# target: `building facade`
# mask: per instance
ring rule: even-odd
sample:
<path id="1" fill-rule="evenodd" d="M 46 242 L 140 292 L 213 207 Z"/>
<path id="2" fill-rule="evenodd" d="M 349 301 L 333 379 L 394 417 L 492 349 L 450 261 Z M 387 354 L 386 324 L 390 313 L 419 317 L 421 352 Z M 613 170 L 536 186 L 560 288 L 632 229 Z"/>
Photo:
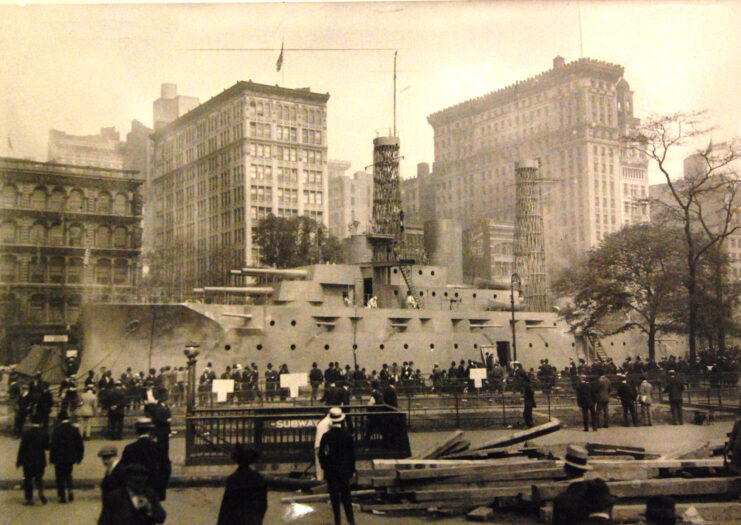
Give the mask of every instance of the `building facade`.
<path id="1" fill-rule="evenodd" d="M 171 266 L 182 278 L 184 289 L 208 284 L 210 272 L 260 263 L 259 251 L 253 240 L 253 230 L 260 219 L 270 214 L 284 217 L 306 215 L 326 225 L 328 212 L 327 195 L 327 94 L 314 93 L 308 89 L 292 89 L 241 81 L 153 133 L 154 248 L 176 254 Z"/>
<path id="2" fill-rule="evenodd" d="M 437 112 L 427 118 L 434 131 L 435 163 L 428 181 L 431 191 L 426 192 L 434 202 L 425 204 L 425 208 L 434 208 L 437 218 L 459 218 L 467 229 L 475 221 L 487 218 L 502 223 L 515 223 L 515 205 L 514 162 L 535 157 L 540 163 L 546 252 L 549 268 L 561 266 L 625 224 L 648 220 L 648 207 L 638 201 L 648 194 L 647 160 L 621 145 L 621 137 L 640 122 L 633 116 L 633 94 L 623 76 L 623 66 L 590 59 L 581 59 L 567 64 L 562 57 L 555 57 L 552 69 L 529 79 Z"/>
<path id="3" fill-rule="evenodd" d="M 155 131 L 157 131 L 180 117 L 186 113 L 196 108 L 201 103 L 197 97 L 178 95 L 178 89 L 176 84 L 170 83 L 163 83 L 161 86 L 161 96 L 153 102 L 153 123 Z"/>
<path id="4" fill-rule="evenodd" d="M 53 129 L 49 131 L 48 148 L 48 161 L 55 163 L 115 169 L 124 169 L 124 145 L 121 141 L 119 132 L 113 127 L 101 128 L 100 134 L 86 136 L 70 135 L 65 132 Z"/>
<path id="5" fill-rule="evenodd" d="M 463 256 L 463 271 L 465 283 L 488 283 L 508 286 L 514 269 L 514 226 L 510 223 L 500 223 L 491 219 L 482 219 L 474 222 L 472 226 L 464 231 Z"/>
<path id="6" fill-rule="evenodd" d="M 340 240 L 352 235 L 366 233 L 372 217 L 373 203 L 373 174 L 362 171 L 355 172 L 352 177 L 342 174 L 333 174 L 330 168 L 330 176 L 328 184 L 329 206 L 329 232 Z"/>
<path id="7" fill-rule="evenodd" d="M 131 300 L 136 293 L 140 274 L 142 178 L 137 172 L 36 162 L 10 158 L 0 158 L 0 173 L 2 181 L 2 206 L 0 210 L 0 243 L 2 262 L 0 281 L 6 348 L 25 349 L 43 332 L 76 322 L 82 303 Z"/>

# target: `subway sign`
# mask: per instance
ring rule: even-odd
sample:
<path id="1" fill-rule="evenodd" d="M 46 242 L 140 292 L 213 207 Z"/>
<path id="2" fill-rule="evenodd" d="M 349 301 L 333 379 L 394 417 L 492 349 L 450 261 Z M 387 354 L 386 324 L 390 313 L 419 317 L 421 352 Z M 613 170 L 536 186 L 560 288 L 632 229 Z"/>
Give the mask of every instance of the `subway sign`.
<path id="1" fill-rule="evenodd" d="M 315 428 L 322 419 L 279 419 L 277 420 L 270 420 L 266 421 L 265 425 L 267 428 L 280 429 L 290 429 L 311 428 Z"/>

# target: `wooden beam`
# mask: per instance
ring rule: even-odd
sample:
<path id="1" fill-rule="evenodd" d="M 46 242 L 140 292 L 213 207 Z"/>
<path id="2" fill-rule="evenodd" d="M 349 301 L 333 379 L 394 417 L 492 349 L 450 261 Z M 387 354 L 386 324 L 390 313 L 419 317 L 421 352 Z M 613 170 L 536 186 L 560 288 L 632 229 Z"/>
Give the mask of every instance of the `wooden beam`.
<path id="1" fill-rule="evenodd" d="M 497 473 L 509 473 L 521 470 L 531 470 L 543 468 L 551 468 L 556 467 L 562 470 L 562 465 L 560 465 L 554 460 L 538 460 L 494 463 L 484 460 L 473 464 L 446 466 L 433 469 L 397 470 L 397 477 L 401 480 L 410 480 L 430 478 L 437 478 L 445 476 L 451 477 L 485 471 L 489 471 Z M 477 463 L 487 463 L 482 465 Z"/>
<path id="2" fill-rule="evenodd" d="M 291 503 L 320 502 L 329 500 L 329 493 L 319 493 L 321 494 L 301 495 L 281 498 L 281 503 Z M 362 490 L 351 491 L 351 497 L 356 497 L 367 496 L 376 494 L 376 490 L 372 489 L 366 489 Z"/>
<path id="3" fill-rule="evenodd" d="M 462 430 L 457 430 L 431 447 L 412 457 L 414 459 L 435 459 L 443 452 L 447 450 L 450 446 L 462 440 L 463 432 Z"/>
<path id="4" fill-rule="evenodd" d="M 421 510 L 434 510 L 443 506 L 443 505 L 438 505 L 433 502 L 420 502 L 416 503 L 411 502 L 407 503 L 360 504 L 361 511 L 368 512 L 382 513 L 389 512 L 399 512 Z M 463 507 L 473 507 L 483 505 L 490 503 L 490 498 L 472 498 L 460 503 Z M 444 505 L 448 509 L 456 503 L 447 500 Z"/>
<path id="5" fill-rule="evenodd" d="M 529 494 L 532 488 L 532 484 L 526 483 L 517 483 L 519 484 L 508 485 L 496 484 L 496 486 L 488 486 L 472 488 L 427 490 L 417 490 L 413 492 L 414 499 L 419 502 L 426 501 L 434 501 L 450 499 L 463 499 L 467 501 L 474 498 L 479 498 L 492 500 L 496 498 L 510 496 L 517 496 L 521 494 Z"/>
<path id="6" fill-rule="evenodd" d="M 494 440 L 471 450 L 475 451 L 496 448 L 501 448 L 510 446 L 530 440 L 559 430 L 561 427 L 560 421 L 555 419 L 551 421 L 510 435 L 505 437 Z"/>
<path id="7" fill-rule="evenodd" d="M 415 469 L 434 468 L 467 465 L 497 465 L 507 461 L 523 461 L 522 457 L 516 458 L 493 459 L 483 460 L 468 460 L 446 459 L 373 459 L 372 464 L 374 469 Z"/>
<path id="8" fill-rule="evenodd" d="M 695 479 L 673 478 L 654 479 L 637 481 L 607 481 L 611 494 L 619 498 L 644 498 L 656 495 L 681 496 L 688 496 L 722 494 L 726 494 L 738 478 L 731 477 L 699 478 Z M 533 500 L 537 502 L 551 501 L 568 486 L 569 482 L 536 483 L 532 487 Z"/>

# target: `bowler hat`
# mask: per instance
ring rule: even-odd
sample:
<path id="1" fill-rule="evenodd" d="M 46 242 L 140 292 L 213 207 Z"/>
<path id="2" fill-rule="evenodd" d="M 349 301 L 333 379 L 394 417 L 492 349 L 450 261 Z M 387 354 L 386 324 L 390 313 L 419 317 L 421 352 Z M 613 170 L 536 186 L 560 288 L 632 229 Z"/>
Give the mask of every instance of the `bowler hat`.
<path id="1" fill-rule="evenodd" d="M 583 447 L 571 444 L 573 445 L 568 445 L 564 460 L 565 464 L 580 470 L 592 470 L 592 467 L 587 464 L 588 460 L 588 451 Z"/>
<path id="2" fill-rule="evenodd" d="M 247 444 L 237 443 L 234 448 L 232 452 L 232 459 L 240 465 L 249 465 L 253 463 L 259 456 L 259 452 L 252 446 Z"/>

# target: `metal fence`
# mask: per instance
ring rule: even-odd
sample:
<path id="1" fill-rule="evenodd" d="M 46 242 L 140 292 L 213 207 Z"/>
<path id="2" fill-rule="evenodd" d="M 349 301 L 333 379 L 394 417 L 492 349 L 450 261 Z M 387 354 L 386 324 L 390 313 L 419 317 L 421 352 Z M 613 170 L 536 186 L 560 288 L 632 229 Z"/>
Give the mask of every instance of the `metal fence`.
<path id="1" fill-rule="evenodd" d="M 312 462 L 314 458 L 314 443 L 317 423 L 326 415 L 326 410 L 315 407 L 281 407 L 196 409 L 186 415 L 186 465 L 221 464 L 230 462 L 230 454 L 236 442 L 251 444 L 261 451 L 261 460 L 268 462 Z M 407 432 L 406 413 L 385 405 L 373 406 L 344 406 L 347 427 L 353 435 L 357 459 L 380 458 L 403 458 L 411 455 Z"/>

